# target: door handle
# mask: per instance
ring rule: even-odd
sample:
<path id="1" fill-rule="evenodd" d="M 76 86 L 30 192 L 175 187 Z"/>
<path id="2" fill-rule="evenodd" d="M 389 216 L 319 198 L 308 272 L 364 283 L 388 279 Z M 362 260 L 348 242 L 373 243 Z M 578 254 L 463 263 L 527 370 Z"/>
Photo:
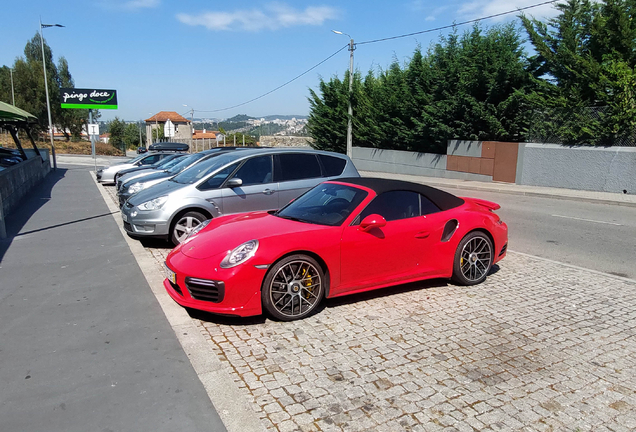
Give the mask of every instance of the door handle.
<path id="1" fill-rule="evenodd" d="M 423 231 L 416 233 L 415 237 L 419 239 L 424 239 L 429 237 L 430 233 L 430 232 Z"/>
<path id="2" fill-rule="evenodd" d="M 262 192 L 266 195 L 270 195 L 274 193 L 275 191 L 271 189 L 267 188 L 269 189 L 266 189 Z"/>

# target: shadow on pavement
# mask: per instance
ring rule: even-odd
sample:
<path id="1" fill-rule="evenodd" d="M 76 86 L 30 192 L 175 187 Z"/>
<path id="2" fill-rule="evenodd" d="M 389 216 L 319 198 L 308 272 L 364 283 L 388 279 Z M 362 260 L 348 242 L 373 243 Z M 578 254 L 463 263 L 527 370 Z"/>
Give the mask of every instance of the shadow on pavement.
<path id="1" fill-rule="evenodd" d="M 17 208 L 5 218 L 7 237 L 6 239 L 0 239 L 0 263 L 6 252 L 15 238 L 29 233 L 19 233 L 28 221 L 47 201 L 51 199 L 51 192 L 53 188 L 67 173 L 68 169 L 59 168 L 55 171 L 52 171 L 20 201 Z M 42 229 L 31 232 L 41 231 Z"/>

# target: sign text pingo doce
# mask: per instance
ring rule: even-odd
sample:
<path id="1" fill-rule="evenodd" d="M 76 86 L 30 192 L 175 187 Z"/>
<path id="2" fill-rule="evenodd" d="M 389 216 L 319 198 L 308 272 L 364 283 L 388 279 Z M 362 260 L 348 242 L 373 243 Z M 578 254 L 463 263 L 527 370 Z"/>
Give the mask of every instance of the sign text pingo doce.
<path id="1" fill-rule="evenodd" d="M 80 109 L 117 109 L 117 97 L 116 90 L 90 89 L 68 88 L 60 88 L 61 108 Z"/>

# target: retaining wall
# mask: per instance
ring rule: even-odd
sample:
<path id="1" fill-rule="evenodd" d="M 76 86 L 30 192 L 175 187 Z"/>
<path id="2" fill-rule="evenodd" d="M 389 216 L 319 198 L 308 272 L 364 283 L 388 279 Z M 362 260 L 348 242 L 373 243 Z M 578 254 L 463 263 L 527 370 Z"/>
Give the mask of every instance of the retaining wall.
<path id="1" fill-rule="evenodd" d="M 310 147 L 310 143 L 314 140 L 310 137 L 284 136 L 261 136 L 259 142 L 260 146 L 275 147 Z"/>
<path id="2" fill-rule="evenodd" d="M 558 187 L 571 189 L 636 194 L 636 148 L 620 147 L 599 148 L 595 147 L 568 147 L 552 144 L 542 144 L 527 143 L 519 145 L 519 163 L 521 170 L 517 177 L 517 184 L 536 186 Z"/>
<path id="3" fill-rule="evenodd" d="M 401 174 L 417 175 L 457 179 L 472 180 L 489 182 L 492 181 L 492 176 L 471 173 L 451 171 L 447 170 L 447 155 L 400 151 L 359 147 L 353 147 L 353 155 L 352 160 L 359 171 L 383 172 Z"/>
<path id="4" fill-rule="evenodd" d="M 42 157 L 37 156 L 31 157 L 29 154 L 29 159 L 18 164 L 0 171 L 0 220 L 4 221 L 4 215 L 7 215 L 15 209 L 22 198 L 50 172 L 51 166 L 48 156 L 48 151 L 40 149 Z M 26 148 L 28 154 L 30 153 Z"/>

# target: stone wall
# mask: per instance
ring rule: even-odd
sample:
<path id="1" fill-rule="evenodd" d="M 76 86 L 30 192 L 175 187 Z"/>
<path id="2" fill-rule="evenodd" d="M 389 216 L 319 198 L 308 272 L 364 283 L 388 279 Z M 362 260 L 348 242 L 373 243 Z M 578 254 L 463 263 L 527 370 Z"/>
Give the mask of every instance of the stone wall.
<path id="1" fill-rule="evenodd" d="M 271 147 L 310 147 L 310 143 L 313 142 L 313 138 L 309 137 L 285 136 L 261 136 L 259 142 L 260 146 Z"/>

